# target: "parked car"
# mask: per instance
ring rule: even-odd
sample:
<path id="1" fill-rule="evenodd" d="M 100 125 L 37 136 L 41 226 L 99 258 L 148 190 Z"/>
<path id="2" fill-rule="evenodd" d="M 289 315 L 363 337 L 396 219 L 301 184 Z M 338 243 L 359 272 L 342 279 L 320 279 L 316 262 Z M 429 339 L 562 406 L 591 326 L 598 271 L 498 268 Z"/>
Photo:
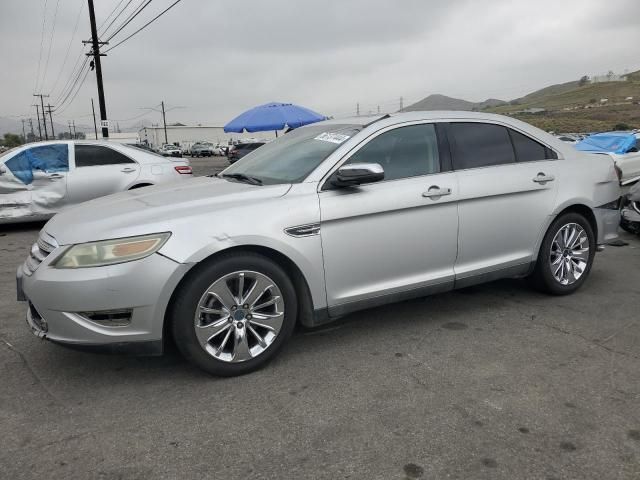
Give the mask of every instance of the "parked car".
<path id="1" fill-rule="evenodd" d="M 95 200 L 55 216 L 44 227 L 27 260 L 17 271 L 18 298 L 27 301 L 26 318 L 35 336 L 78 347 L 158 353 L 169 334 L 187 359 L 213 375 L 237 375 L 257 369 L 280 351 L 298 322 L 312 328 L 361 309 L 509 277 L 527 277 L 535 287 L 554 295 L 572 294 L 586 282 L 597 250 L 618 236 L 620 185 L 611 157 L 586 154 L 532 126 L 510 117 L 472 112 L 407 112 L 383 117 L 330 120 L 299 128 L 257 149 L 216 176 L 198 178 L 188 184 L 151 187 Z M 413 308 L 430 308 L 422 302 Z"/>
<path id="2" fill-rule="evenodd" d="M 239 143 L 231 148 L 229 150 L 227 156 L 231 165 L 241 158 L 265 144 L 265 142 L 257 141 L 255 142 Z"/>
<path id="3" fill-rule="evenodd" d="M 225 156 L 227 151 L 228 145 L 219 143 L 214 146 L 213 150 L 213 154 L 216 156 Z"/>
<path id="4" fill-rule="evenodd" d="M 146 186 L 178 181 L 191 177 L 191 168 L 186 161 L 172 161 L 145 150 L 113 142 L 91 141 L 53 141 L 26 144 L 0 155 L 0 223 L 10 223 L 45 219 L 69 206 L 105 195 Z"/>
<path id="5" fill-rule="evenodd" d="M 162 156 L 181 157 L 182 157 L 183 153 L 181 149 L 178 147 L 174 145 L 170 144 L 165 144 L 160 148 L 159 152 Z"/>
<path id="6" fill-rule="evenodd" d="M 207 156 L 214 156 L 214 149 L 213 144 L 206 142 L 198 142 L 191 147 L 190 153 L 192 157 Z"/>

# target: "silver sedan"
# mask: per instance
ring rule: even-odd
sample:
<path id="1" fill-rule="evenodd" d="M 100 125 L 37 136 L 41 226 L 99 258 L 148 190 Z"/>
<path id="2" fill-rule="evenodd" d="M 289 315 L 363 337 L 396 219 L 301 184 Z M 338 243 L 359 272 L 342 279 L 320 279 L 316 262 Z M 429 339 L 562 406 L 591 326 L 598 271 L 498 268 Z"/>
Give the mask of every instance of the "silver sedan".
<path id="1" fill-rule="evenodd" d="M 167 183 L 191 178 L 192 172 L 188 162 L 181 159 L 171 159 L 131 146 L 105 141 L 54 141 L 27 144 L 5 152 L 0 157 L 0 224 L 46 219 L 68 206 L 106 195 L 140 187 Z"/>
<path id="2" fill-rule="evenodd" d="M 28 301 L 27 321 L 35 335 L 71 347 L 161 353 L 164 340 L 171 335 L 186 358 L 215 375 L 237 375 L 257 369 L 280 351 L 298 322 L 312 328 L 354 311 L 502 278 L 527 277 L 534 287 L 555 295 L 572 294 L 588 279 L 596 251 L 618 235 L 620 186 L 612 158 L 586 154 L 536 128 L 510 117 L 466 112 L 413 112 L 375 118 L 332 120 L 299 128 L 247 155 L 216 177 L 196 179 L 188 184 L 153 187 L 99 199 L 56 216 L 46 224 L 25 263 L 18 270 L 18 298 Z"/>

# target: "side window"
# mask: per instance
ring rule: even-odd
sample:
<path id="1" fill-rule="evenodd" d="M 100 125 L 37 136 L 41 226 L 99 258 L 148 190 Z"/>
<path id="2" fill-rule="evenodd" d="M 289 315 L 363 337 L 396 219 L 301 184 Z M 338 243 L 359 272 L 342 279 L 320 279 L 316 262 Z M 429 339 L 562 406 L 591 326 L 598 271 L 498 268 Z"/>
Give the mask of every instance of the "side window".
<path id="1" fill-rule="evenodd" d="M 89 145 L 75 144 L 75 157 L 76 167 L 102 166 L 106 165 L 134 163 L 135 162 L 119 152 L 107 147 L 98 145 Z"/>
<path id="2" fill-rule="evenodd" d="M 58 172 L 66 172 L 69 170 L 68 159 L 68 148 L 67 144 L 52 144 L 25 149 L 4 163 L 6 166 L 17 179 L 26 184 L 31 184 L 33 181 L 33 170 L 38 170 L 49 173 Z"/>
<path id="3" fill-rule="evenodd" d="M 522 134 L 511 129 L 509 129 L 509 133 L 511 136 L 515 150 L 517 162 L 525 162 L 541 160 L 552 158 L 549 154 L 549 149 L 536 141 Z"/>
<path id="4" fill-rule="evenodd" d="M 366 144 L 351 157 L 346 163 L 378 163 L 383 167 L 385 174 L 385 180 L 392 180 L 436 173 L 440 171 L 437 136 L 433 124 L 423 124 L 397 128 L 381 134 Z"/>
<path id="5" fill-rule="evenodd" d="M 453 159 L 453 168 L 457 170 L 507 164 L 515 162 L 514 152 L 507 128 L 499 125 L 480 123 L 451 123 L 449 127 L 450 139 L 452 139 L 451 147 Z"/>

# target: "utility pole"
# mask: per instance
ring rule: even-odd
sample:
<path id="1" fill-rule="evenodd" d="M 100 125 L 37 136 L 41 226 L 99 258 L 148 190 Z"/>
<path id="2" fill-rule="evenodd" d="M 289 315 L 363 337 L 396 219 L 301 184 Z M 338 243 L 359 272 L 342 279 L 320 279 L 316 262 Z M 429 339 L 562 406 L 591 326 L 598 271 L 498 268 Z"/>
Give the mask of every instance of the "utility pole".
<path id="1" fill-rule="evenodd" d="M 39 140 L 41 141 L 42 139 L 42 131 L 40 125 L 40 117 L 38 107 L 39 109 L 39 105 L 35 104 L 32 106 L 35 106 L 37 115 L 38 123 Z M 44 115 L 44 112 L 43 113 Z"/>
<path id="2" fill-rule="evenodd" d="M 93 1 L 94 0 L 88 0 L 88 4 L 90 19 L 92 39 L 91 42 L 82 42 L 84 43 L 92 43 L 92 51 L 87 55 L 93 55 L 96 75 L 99 103 L 100 115 L 102 127 L 102 134 L 103 138 L 108 138 L 109 136 L 108 132 L 106 106 L 105 101 L 100 57 L 105 54 L 100 54 L 100 46 L 108 44 L 107 42 L 100 42 L 98 39 Z"/>
<path id="3" fill-rule="evenodd" d="M 52 137 L 52 139 L 56 140 L 55 139 L 55 135 L 52 117 L 52 108 L 50 104 L 47 105 L 51 125 Z"/>
<path id="4" fill-rule="evenodd" d="M 21 119 L 22 125 L 23 139 L 23 143 L 26 143 L 25 123 L 25 119 Z"/>
<path id="5" fill-rule="evenodd" d="M 73 133 L 74 139 L 77 139 L 77 134 L 75 124 L 75 120 L 72 120 Z"/>
<path id="6" fill-rule="evenodd" d="M 356 105 L 356 115 L 359 116 L 360 114 L 360 105 L 358 102 Z"/>
<path id="7" fill-rule="evenodd" d="M 45 140 L 48 140 L 48 135 L 46 121 L 44 105 L 43 101 L 43 97 L 49 97 L 49 95 L 37 94 L 33 94 L 33 96 L 38 97 L 40 97 L 42 110 L 43 122 L 44 129 L 45 135 Z"/>
<path id="8" fill-rule="evenodd" d="M 378 104 L 377 109 L 377 113 L 380 114 L 380 107 Z"/>
<path id="9" fill-rule="evenodd" d="M 164 101 L 161 101 L 162 111 L 163 120 L 164 128 L 165 144 L 168 144 L 167 130 L 166 125 L 166 119 L 165 114 Z"/>
<path id="10" fill-rule="evenodd" d="M 69 133 L 69 138 L 71 139 L 73 138 L 72 133 L 71 127 L 71 123 L 72 122 L 68 121 Z"/>
<path id="11" fill-rule="evenodd" d="M 35 138 L 35 135 L 33 125 L 32 118 L 29 118 L 30 129 L 31 131 L 32 138 Z"/>
<path id="12" fill-rule="evenodd" d="M 98 139 L 97 126 L 96 122 L 96 118 L 94 104 L 93 98 L 91 98 L 91 102 L 93 115 L 94 127 L 96 141 Z"/>
<path id="13" fill-rule="evenodd" d="M 401 95 L 399 102 L 399 112 L 402 112 L 403 110 L 403 98 Z"/>

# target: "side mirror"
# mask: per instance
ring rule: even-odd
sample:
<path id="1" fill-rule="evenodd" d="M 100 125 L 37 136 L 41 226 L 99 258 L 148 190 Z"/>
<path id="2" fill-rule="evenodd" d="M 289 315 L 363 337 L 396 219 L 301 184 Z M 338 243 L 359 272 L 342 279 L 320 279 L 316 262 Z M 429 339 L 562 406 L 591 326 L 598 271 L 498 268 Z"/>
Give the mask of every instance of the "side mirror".
<path id="1" fill-rule="evenodd" d="M 331 184 L 336 187 L 343 187 L 354 186 L 367 183 L 372 183 L 380 181 L 384 179 L 384 169 L 380 164 L 374 163 L 355 163 L 342 166 L 342 167 L 337 170 L 335 177 L 331 180 Z"/>
<path id="2" fill-rule="evenodd" d="M 0 175 L 2 175 L 6 173 L 7 171 L 6 167 L 4 166 L 0 166 Z"/>

